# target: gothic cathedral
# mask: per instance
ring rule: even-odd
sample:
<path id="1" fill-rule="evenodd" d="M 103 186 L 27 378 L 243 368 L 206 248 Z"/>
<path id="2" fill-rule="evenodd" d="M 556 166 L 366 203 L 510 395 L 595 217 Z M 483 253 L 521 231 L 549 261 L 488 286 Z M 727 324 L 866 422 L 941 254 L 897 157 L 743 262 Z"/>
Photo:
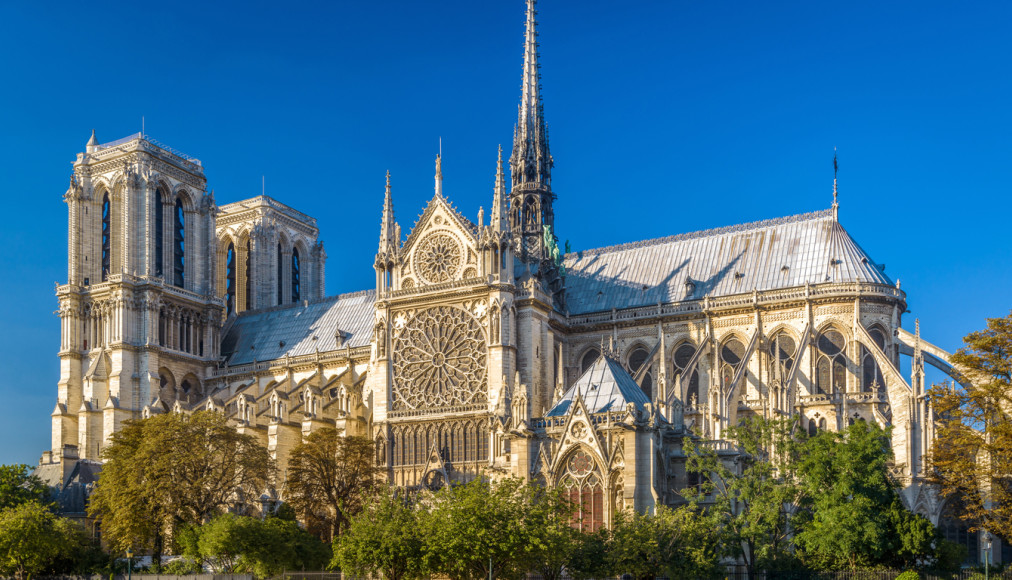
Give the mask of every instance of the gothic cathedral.
<path id="1" fill-rule="evenodd" d="M 796 416 L 807 431 L 837 430 L 859 419 L 890 426 L 908 507 L 937 521 L 942 507 L 923 481 L 922 456 L 933 438 L 925 401 L 924 363 L 950 371 L 947 353 L 900 327 L 907 295 L 842 227 L 836 202 L 822 211 L 576 252 L 559 249 L 554 217 L 553 163 L 541 94 L 535 0 L 527 0 L 523 85 L 513 144 L 506 163 L 500 149 L 490 212 L 472 221 L 457 210 L 443 191 L 440 159 L 436 158 L 434 194 L 406 236 L 396 220 L 390 176 L 386 177 L 373 289 L 333 296 L 324 293 L 326 255 L 315 219 L 265 195 L 219 207 L 198 161 L 140 134 L 101 145 L 93 136 L 75 162 L 68 191 L 68 280 L 57 288 L 61 326 L 61 375 L 52 422 L 52 447 L 41 463 L 67 471 L 79 463 L 98 462 L 103 446 L 125 421 L 161 413 L 220 412 L 271 450 L 283 473 L 291 448 L 315 429 L 329 428 L 375 440 L 376 461 L 396 486 L 432 488 L 482 477 L 514 476 L 563 488 L 583 505 L 580 521 L 590 529 L 608 525 L 617 510 L 674 503 L 687 481 L 681 445 L 686 437 L 701 437 L 731 454 L 723 433 L 747 416 Z M 900 355 L 912 357 L 910 377 L 900 373 Z"/>

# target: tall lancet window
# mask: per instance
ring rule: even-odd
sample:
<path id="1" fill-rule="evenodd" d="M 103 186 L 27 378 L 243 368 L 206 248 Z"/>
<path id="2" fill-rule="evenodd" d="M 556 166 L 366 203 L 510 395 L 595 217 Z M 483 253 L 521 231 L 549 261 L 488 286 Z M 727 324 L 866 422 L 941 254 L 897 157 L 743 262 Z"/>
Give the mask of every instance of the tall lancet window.
<path id="1" fill-rule="evenodd" d="M 276 262 L 277 266 L 276 271 L 277 303 L 279 305 L 283 304 L 283 292 L 284 288 L 283 279 L 283 258 L 282 245 L 279 243 L 277 247 L 277 251 Z"/>
<path id="2" fill-rule="evenodd" d="M 185 217 L 181 198 L 177 198 L 174 210 L 174 220 L 173 261 L 173 268 L 174 272 L 173 285 L 181 288 L 184 287 L 185 255 Z"/>
<path id="3" fill-rule="evenodd" d="M 252 258 L 251 251 L 251 241 L 248 237 L 246 241 L 245 252 L 245 283 L 244 310 L 249 310 L 252 306 L 252 288 L 251 265 Z"/>
<path id="4" fill-rule="evenodd" d="M 816 366 L 816 386 L 819 393 L 828 395 L 838 392 L 845 392 L 846 386 L 847 362 L 845 354 L 846 346 L 846 340 L 842 333 L 834 329 L 829 329 L 819 336 L 817 343 L 817 347 L 820 353 Z"/>
<path id="5" fill-rule="evenodd" d="M 674 361 L 675 373 L 681 377 L 686 371 L 696 351 L 696 347 L 690 343 L 684 343 L 675 350 L 674 357 Z M 700 404 L 699 377 L 698 368 L 694 367 L 691 375 L 688 379 L 688 387 L 684 404 L 688 407 L 695 408 Z"/>
<path id="6" fill-rule="evenodd" d="M 227 314 L 230 315 L 235 309 L 236 285 L 236 255 L 235 248 L 233 243 L 229 243 L 226 254 L 226 300 Z"/>
<path id="7" fill-rule="evenodd" d="M 300 301 L 300 256 L 297 248 L 293 248 L 291 267 L 291 281 L 292 303 Z"/>
<path id="8" fill-rule="evenodd" d="M 101 219 L 102 219 L 101 232 L 101 280 L 106 281 L 110 272 L 111 266 L 111 205 L 108 193 L 103 196 Z"/>
<path id="9" fill-rule="evenodd" d="M 629 355 L 628 364 L 630 372 L 635 375 L 647 361 L 649 353 L 645 347 L 639 346 Z M 642 377 L 641 383 L 641 387 L 647 397 L 652 399 L 652 376 L 649 371 Z"/>
<path id="10" fill-rule="evenodd" d="M 164 216 L 163 197 L 161 187 L 155 193 L 155 204 L 154 242 L 155 276 L 162 277 L 164 273 L 164 253 L 163 249 L 164 235 Z"/>

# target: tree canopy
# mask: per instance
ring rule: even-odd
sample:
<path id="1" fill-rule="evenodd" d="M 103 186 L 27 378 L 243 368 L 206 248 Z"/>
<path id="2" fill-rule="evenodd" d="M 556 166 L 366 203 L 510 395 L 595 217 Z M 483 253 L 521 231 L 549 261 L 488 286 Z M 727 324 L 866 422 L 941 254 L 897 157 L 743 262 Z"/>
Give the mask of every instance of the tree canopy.
<path id="1" fill-rule="evenodd" d="M 28 502 L 45 503 L 49 496 L 49 488 L 44 482 L 32 473 L 33 469 L 25 464 L 14 464 L 10 465 L 0 465 L 0 509 L 15 507 Z"/>
<path id="2" fill-rule="evenodd" d="M 380 484 L 381 470 L 375 466 L 373 442 L 365 437 L 346 437 L 333 428 L 314 430 L 304 441 L 293 448 L 289 459 L 287 479 L 287 501 L 310 529 L 316 530 L 322 539 L 329 542 L 336 538 L 347 525 L 350 517 L 360 511 L 366 500 Z"/>
<path id="3" fill-rule="evenodd" d="M 55 516 L 46 506 L 34 501 L 30 501 L 0 510 L 0 575 L 9 576 L 13 575 L 20 579 L 50 570 L 53 565 L 63 559 L 79 554 L 87 544 L 87 540 L 82 530 L 69 520 Z"/>
<path id="4" fill-rule="evenodd" d="M 964 518 L 972 529 L 984 529 L 1012 541 L 1012 312 L 1006 317 L 988 319 L 986 329 L 969 333 L 963 340 L 965 345 L 951 356 L 950 360 L 959 372 L 960 382 L 936 386 L 928 393 L 936 418 L 936 435 L 928 458 L 930 476 L 940 488 L 943 497 L 957 502 L 962 508 L 957 515 Z"/>
<path id="5" fill-rule="evenodd" d="M 129 547 L 151 550 L 156 562 L 160 561 L 166 538 L 185 524 L 199 524 L 229 509 L 247 510 L 271 480 L 273 463 L 266 449 L 251 436 L 238 433 L 220 413 L 200 411 L 191 415 L 178 413 L 160 415 L 139 421 L 127 422 L 123 429 L 114 434 L 102 457 L 106 460 L 89 504 L 89 515 L 101 519 L 106 540 L 113 551 L 122 551 Z"/>

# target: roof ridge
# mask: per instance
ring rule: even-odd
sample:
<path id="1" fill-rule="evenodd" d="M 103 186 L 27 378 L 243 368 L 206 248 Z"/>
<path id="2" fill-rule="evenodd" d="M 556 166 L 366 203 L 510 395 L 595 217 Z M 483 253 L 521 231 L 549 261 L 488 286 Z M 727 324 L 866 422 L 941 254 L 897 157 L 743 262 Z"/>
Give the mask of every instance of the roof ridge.
<path id="1" fill-rule="evenodd" d="M 730 233 L 742 232 L 757 229 L 829 217 L 833 215 L 832 208 L 769 219 L 708 229 L 639 241 L 630 242 L 567 253 L 564 258 L 576 257 L 578 258 L 585 254 L 600 254 L 639 248 L 673 242 L 690 240 Z"/>
<path id="2" fill-rule="evenodd" d="M 364 290 L 355 291 L 308 300 L 262 308 L 244 311 L 238 314 L 237 318 L 245 316 L 252 316 L 263 313 L 280 311 L 296 307 L 304 307 L 304 301 L 308 305 L 313 305 L 345 299 L 355 298 L 370 295 L 375 293 L 375 289 L 366 289 Z"/>

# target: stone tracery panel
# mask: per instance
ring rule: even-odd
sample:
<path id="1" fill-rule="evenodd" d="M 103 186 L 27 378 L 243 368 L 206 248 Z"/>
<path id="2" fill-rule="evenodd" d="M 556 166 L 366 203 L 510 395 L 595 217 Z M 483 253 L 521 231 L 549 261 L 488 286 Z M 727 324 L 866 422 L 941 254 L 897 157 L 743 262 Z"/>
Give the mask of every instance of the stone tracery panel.
<path id="1" fill-rule="evenodd" d="M 394 338 L 393 387 L 393 411 L 407 411 L 486 404 L 487 345 L 480 323 L 465 310 L 449 306 L 436 306 L 419 312 L 399 325 L 400 329 Z"/>
<path id="2" fill-rule="evenodd" d="M 436 284 L 456 279 L 463 265 L 464 260 L 463 253 L 459 244 L 452 236 L 446 233 L 433 233 L 424 238 L 415 254 L 414 267 L 419 277 L 428 284 Z"/>

